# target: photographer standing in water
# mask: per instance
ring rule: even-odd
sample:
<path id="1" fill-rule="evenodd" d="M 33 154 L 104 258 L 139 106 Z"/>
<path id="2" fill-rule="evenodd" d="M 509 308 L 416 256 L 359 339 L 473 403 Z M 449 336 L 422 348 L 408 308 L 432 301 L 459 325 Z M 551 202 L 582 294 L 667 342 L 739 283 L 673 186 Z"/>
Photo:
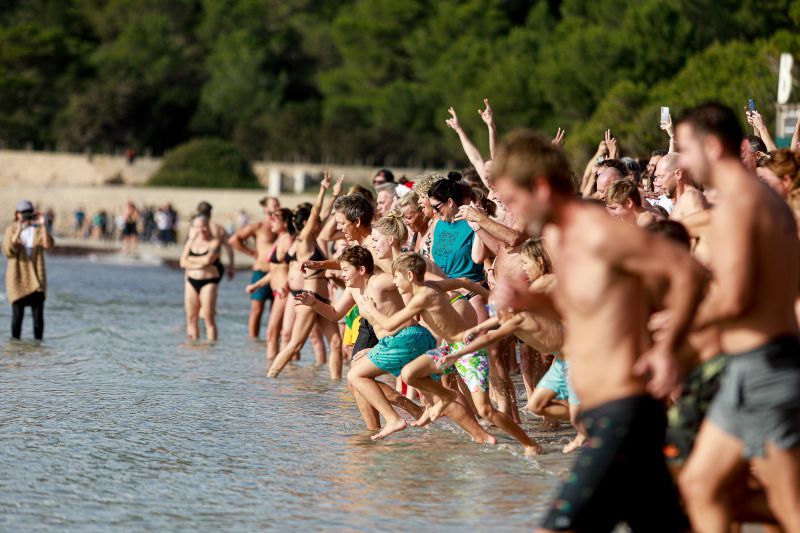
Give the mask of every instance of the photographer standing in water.
<path id="1" fill-rule="evenodd" d="M 12 338 L 16 339 L 20 338 L 25 307 L 31 307 L 34 321 L 34 337 L 38 340 L 42 340 L 44 329 L 44 306 L 46 286 L 44 251 L 51 249 L 55 244 L 48 230 L 44 214 L 35 212 L 33 204 L 27 200 L 22 200 L 17 203 L 15 215 L 15 223 L 6 229 L 2 245 L 2 250 L 8 261 L 6 276 L 6 293 L 12 305 Z"/>

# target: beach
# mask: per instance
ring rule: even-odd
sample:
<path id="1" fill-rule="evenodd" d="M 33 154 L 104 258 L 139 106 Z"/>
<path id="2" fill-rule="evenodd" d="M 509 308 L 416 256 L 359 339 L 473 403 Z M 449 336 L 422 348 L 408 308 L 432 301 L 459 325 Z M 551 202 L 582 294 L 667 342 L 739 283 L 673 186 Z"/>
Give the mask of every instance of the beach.
<path id="1" fill-rule="evenodd" d="M 438 422 L 428 429 L 410 429 L 385 442 L 371 442 L 344 383 L 330 380 L 326 368 L 314 368 L 310 346 L 303 347 L 302 360 L 289 366 L 279 380 L 267 380 L 263 342 L 247 341 L 247 301 L 244 275 L 221 283 L 219 305 L 220 341 L 215 345 L 185 343 L 182 271 L 144 264 L 113 264 L 112 256 L 48 258 L 47 331 L 43 343 L 3 340 L 0 344 L 0 449 L 0 529 L 249 530 L 266 528 L 312 530 L 481 530 L 494 523 L 504 531 L 531 531 L 549 504 L 550 497 L 574 459 L 559 452 L 571 431 L 542 432 L 532 416 L 523 413 L 523 425 L 550 453 L 536 458 L 522 457 L 519 445 L 501 433 L 498 447 L 477 446 L 449 421 Z M 3 296 L 0 308 L 0 323 L 8 324 L 10 309 Z M 514 381 L 523 398 L 521 381 Z"/>

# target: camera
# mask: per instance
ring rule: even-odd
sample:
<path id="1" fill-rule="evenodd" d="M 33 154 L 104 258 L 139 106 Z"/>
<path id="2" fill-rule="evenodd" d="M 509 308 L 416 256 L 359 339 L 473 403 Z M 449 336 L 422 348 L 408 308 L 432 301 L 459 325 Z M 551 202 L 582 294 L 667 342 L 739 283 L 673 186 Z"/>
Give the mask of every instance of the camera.
<path id="1" fill-rule="evenodd" d="M 33 211 L 26 211 L 21 213 L 23 221 L 30 222 L 34 221 L 37 217 L 37 214 Z"/>

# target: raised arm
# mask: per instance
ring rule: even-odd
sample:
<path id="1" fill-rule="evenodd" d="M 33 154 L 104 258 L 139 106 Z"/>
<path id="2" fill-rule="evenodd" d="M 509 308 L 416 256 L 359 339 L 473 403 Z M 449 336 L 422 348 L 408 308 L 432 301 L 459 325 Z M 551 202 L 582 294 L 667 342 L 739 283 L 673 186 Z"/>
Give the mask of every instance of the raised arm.
<path id="1" fill-rule="evenodd" d="M 324 318 L 336 323 L 343 318 L 351 308 L 356 304 L 350 290 L 346 290 L 337 302 L 333 305 L 322 302 L 309 292 L 305 291 L 295 296 L 295 305 L 305 305 L 310 307 L 318 314 Z"/>
<path id="2" fill-rule="evenodd" d="M 337 181 L 333 185 L 332 192 L 332 196 L 325 203 L 320 213 L 320 217 L 321 221 L 327 221 L 331 214 L 333 209 L 333 205 L 335 201 L 342 193 L 343 183 L 344 179 L 344 175 L 341 175 Z"/>
<path id="3" fill-rule="evenodd" d="M 7 258 L 11 258 L 15 256 L 21 245 L 20 236 L 22 228 L 21 224 L 15 221 L 14 225 L 8 227 L 5 233 L 5 236 L 2 243 L 2 247 L 3 253 Z"/>
<path id="4" fill-rule="evenodd" d="M 777 146 L 771 136 L 768 129 L 764 123 L 763 118 L 758 111 L 754 111 L 750 112 L 746 107 L 747 121 L 753 128 L 756 133 L 763 141 L 768 151 L 772 151 L 777 150 Z"/>
<path id="5" fill-rule="evenodd" d="M 792 135 L 790 147 L 791 151 L 800 151 L 800 117 L 796 123 L 795 128 Z"/>
<path id="6" fill-rule="evenodd" d="M 595 172 L 598 159 L 606 157 L 608 150 L 604 140 L 598 144 L 598 149 L 588 162 L 585 168 L 581 182 L 580 190 L 583 196 L 588 197 L 583 193 L 587 188 L 591 189 L 595 185 L 593 179 L 596 179 L 596 172 Z M 593 192 L 589 189 L 589 196 Z"/>
<path id="7" fill-rule="evenodd" d="M 676 151 L 674 127 L 673 128 L 672 119 L 670 115 L 668 121 L 663 123 L 660 125 L 661 129 L 665 131 L 669 137 L 668 153 L 672 153 Z"/>
<path id="8" fill-rule="evenodd" d="M 321 224 L 320 219 L 320 214 L 326 193 L 331 185 L 331 176 L 330 171 L 326 169 L 324 172 L 319 191 L 311 210 L 308 220 L 300 233 L 299 237 L 304 243 L 308 243 L 319 233 L 319 229 Z"/>
<path id="9" fill-rule="evenodd" d="M 457 133 L 461 142 L 463 148 L 470 162 L 476 170 L 479 176 L 486 186 L 489 187 L 488 181 L 485 174 L 485 170 L 484 166 L 485 162 L 480 152 L 471 141 L 459 123 L 455 110 L 451 106 L 448 110 L 452 118 L 446 120 L 446 124 Z"/>
<path id="10" fill-rule="evenodd" d="M 335 217 L 331 216 L 326 220 L 320 233 L 318 238 L 325 241 L 329 242 L 339 238 L 339 234 L 337 230 L 337 225 Z"/>
<path id="11" fill-rule="evenodd" d="M 478 110 L 478 111 L 482 119 L 487 126 L 489 135 L 490 159 L 494 159 L 496 153 L 495 149 L 498 143 L 497 131 L 493 116 L 493 112 L 490 106 L 488 99 L 484 99 L 485 110 Z"/>

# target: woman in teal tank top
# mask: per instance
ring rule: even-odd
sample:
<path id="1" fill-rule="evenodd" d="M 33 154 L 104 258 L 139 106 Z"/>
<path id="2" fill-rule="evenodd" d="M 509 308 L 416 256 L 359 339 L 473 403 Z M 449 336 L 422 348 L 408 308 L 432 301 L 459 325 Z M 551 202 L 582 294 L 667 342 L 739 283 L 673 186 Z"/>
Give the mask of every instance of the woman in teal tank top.
<path id="1" fill-rule="evenodd" d="M 472 194 L 469 185 L 453 177 L 434 183 L 428 194 L 432 208 L 440 217 L 435 223 L 431 251 L 431 258 L 449 278 L 463 277 L 479 283 L 485 282 L 485 272 L 483 264 L 487 252 L 485 247 L 466 220 L 454 220 L 460 206 L 469 204 L 472 198 Z M 469 294 L 470 301 L 481 319 L 487 314 L 485 308 L 486 300 L 478 296 Z"/>

